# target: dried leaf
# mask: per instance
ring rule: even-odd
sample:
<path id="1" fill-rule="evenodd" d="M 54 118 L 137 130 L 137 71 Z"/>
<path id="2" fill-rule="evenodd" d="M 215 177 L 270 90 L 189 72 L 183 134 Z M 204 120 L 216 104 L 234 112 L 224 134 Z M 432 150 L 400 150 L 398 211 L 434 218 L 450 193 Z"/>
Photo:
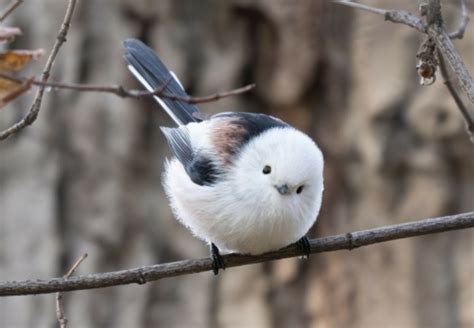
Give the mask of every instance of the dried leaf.
<path id="1" fill-rule="evenodd" d="M 1 27 L 0 25 L 0 42 L 8 42 L 13 41 L 15 37 L 22 34 L 21 30 L 19 28 L 13 27 Z"/>
<path id="2" fill-rule="evenodd" d="M 14 81 L 5 79 L 0 79 L 0 97 L 4 91 L 8 91 L 12 89 L 17 88 L 22 83 Z"/>
<path id="3" fill-rule="evenodd" d="M 20 83 L 12 81 L 1 79 L 0 82 L 0 108 L 4 107 L 7 104 L 18 97 L 22 94 L 30 89 L 32 84 L 32 80 L 29 80 L 24 83 Z M 3 88 L 5 85 L 7 88 Z"/>
<path id="4" fill-rule="evenodd" d="M 0 72 L 7 73 L 16 72 L 22 69 L 31 59 L 36 59 L 45 53 L 43 49 L 38 49 L 36 50 L 12 50 L 0 52 Z"/>
<path id="5" fill-rule="evenodd" d="M 27 63 L 33 59 L 36 59 L 45 52 L 41 49 L 35 50 L 13 50 L 2 52 L 0 52 L 0 72 L 5 73 L 12 73 L 21 70 Z M 31 88 L 31 81 L 24 83 L 14 81 L 0 78 L 0 108 L 5 106 L 9 102 L 13 100 Z"/>

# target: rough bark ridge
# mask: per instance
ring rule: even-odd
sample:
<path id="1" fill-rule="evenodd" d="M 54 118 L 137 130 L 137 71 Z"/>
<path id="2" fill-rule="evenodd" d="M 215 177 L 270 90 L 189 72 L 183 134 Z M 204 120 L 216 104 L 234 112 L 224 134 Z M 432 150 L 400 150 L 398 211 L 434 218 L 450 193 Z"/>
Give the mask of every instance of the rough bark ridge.
<path id="1" fill-rule="evenodd" d="M 230 98 L 201 107 L 208 113 L 236 109 L 271 113 L 311 133 L 323 149 L 327 163 L 325 197 L 322 212 L 312 235 L 328 235 L 415 219 L 472 210 L 474 155 L 453 100 L 440 82 L 428 88 L 417 85 L 415 56 L 420 36 L 406 27 L 385 23 L 378 17 L 335 6 L 325 1 L 299 1 L 297 5 L 284 0 L 110 1 L 81 1 L 68 40 L 53 71 L 52 79 L 89 83 L 134 84 L 123 64 L 121 42 L 127 37 L 137 37 L 154 46 L 193 95 L 209 94 L 256 81 L 258 89 L 250 96 Z M 46 93 L 43 112 L 32 127 L 0 144 L 0 280 L 60 276 L 82 252 L 90 254 L 77 273 L 98 272 L 207 255 L 207 248 L 173 220 L 160 184 L 163 159 L 169 153 L 157 125 L 171 123 L 151 101 L 124 100 L 111 95 L 64 92 Z M 384 244 L 354 251 L 318 255 L 307 261 L 289 260 L 232 269 L 215 278 L 210 274 L 193 275 L 150 284 L 64 294 L 65 311 L 72 327 L 209 327 L 402 327 L 468 327 L 473 325 L 473 231 L 462 231 Z M 53 0 L 25 2 L 12 19 L 25 31 L 21 41 L 32 47 L 49 47 L 65 9 Z M 55 323 L 54 296 L 0 298 L 0 327 L 50 327 Z M 472 24 L 467 29 L 465 39 L 456 43 L 470 71 L 474 71 Z M 0 129 L 18 119 L 28 100 L 21 100 L 0 115 Z M 384 1 L 382 5 L 417 11 L 410 1 Z M 455 6 L 445 6 L 448 24 L 456 15 Z"/>

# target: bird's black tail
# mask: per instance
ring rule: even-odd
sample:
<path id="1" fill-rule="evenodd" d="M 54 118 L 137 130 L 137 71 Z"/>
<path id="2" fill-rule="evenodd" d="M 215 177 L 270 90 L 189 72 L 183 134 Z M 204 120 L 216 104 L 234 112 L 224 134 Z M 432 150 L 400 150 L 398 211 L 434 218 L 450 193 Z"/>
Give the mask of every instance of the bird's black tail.
<path id="1" fill-rule="evenodd" d="M 128 39 L 124 41 L 124 47 L 128 50 L 124 56 L 128 64 L 128 67 L 135 77 L 150 91 L 162 88 L 164 94 L 172 95 L 183 98 L 189 96 L 184 90 L 180 83 L 172 72 L 168 70 L 153 50 L 140 41 L 135 39 Z M 196 114 L 199 112 L 198 108 L 191 104 L 178 100 L 173 100 L 168 98 L 155 96 L 154 97 L 173 120 L 179 125 L 184 125 L 190 122 L 197 122 L 201 121 Z"/>

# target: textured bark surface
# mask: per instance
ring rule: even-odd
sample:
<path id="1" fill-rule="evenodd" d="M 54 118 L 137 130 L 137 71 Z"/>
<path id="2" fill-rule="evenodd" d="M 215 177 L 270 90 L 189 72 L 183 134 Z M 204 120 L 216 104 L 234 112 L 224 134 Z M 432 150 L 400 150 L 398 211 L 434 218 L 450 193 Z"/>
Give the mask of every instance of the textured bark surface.
<path id="1" fill-rule="evenodd" d="M 52 79 L 89 83 L 116 83 L 137 86 L 122 62 L 122 39 L 136 36 L 154 47 L 193 95 L 206 95 L 256 81 L 257 88 L 254 93 L 200 106 L 207 113 L 230 110 L 269 112 L 308 132 L 320 144 L 326 158 L 326 187 L 322 211 L 311 236 L 335 234 L 410 220 L 474 210 L 474 151 L 464 130 L 462 119 L 442 82 L 429 87 L 419 87 L 414 65 L 420 36 L 408 27 L 386 23 L 379 17 L 319 1 L 258 0 L 204 1 L 101 0 L 80 2 L 70 34 L 53 71 Z M 207 255 L 207 248 L 173 219 L 161 186 L 162 161 L 169 153 L 158 126 L 172 124 L 151 100 L 124 100 L 110 95 L 52 91 L 46 94 L 43 109 L 33 126 L 0 144 L 0 280 L 15 280 L 62 275 L 79 254 L 90 253 L 78 273 L 97 272 Z M 73 327 L 474 327 L 474 232 L 462 231 L 381 244 L 358 250 L 316 255 L 306 262 L 295 259 L 231 269 L 215 278 L 209 273 L 174 278 L 155 283 L 64 294 L 65 313 Z M 14 46 L 50 48 L 67 4 L 53 0 L 25 2 L 8 22 L 23 28 L 24 34 Z M 50 327 L 55 325 L 54 295 L 0 298 L 0 327 Z M 6 127 L 23 115 L 31 94 L 0 111 L 0 128 Z M 474 26 L 470 24 L 464 40 L 455 42 L 471 73 L 474 69 Z M 410 0 L 378 2 L 379 6 L 417 10 Z M 456 14 L 455 5 L 446 6 L 448 24 Z"/>

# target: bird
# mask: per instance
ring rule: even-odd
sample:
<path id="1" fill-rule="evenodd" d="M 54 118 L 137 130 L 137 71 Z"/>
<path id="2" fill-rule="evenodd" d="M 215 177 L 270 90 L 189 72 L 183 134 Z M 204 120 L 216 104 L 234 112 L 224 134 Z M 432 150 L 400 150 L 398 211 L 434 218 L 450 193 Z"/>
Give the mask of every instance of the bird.
<path id="1" fill-rule="evenodd" d="M 165 66 L 153 49 L 136 39 L 126 39 L 123 43 L 125 50 L 124 58 L 131 73 L 149 91 L 159 90 L 163 96 L 153 96 L 175 123 L 176 127 L 160 127 L 173 155 L 172 159 L 166 159 L 162 179 L 164 189 L 175 217 L 198 238 L 209 244 L 214 275 L 226 267 L 221 253 L 237 253 L 255 255 L 277 250 L 296 243 L 308 258 L 310 251 L 310 244 L 306 234 L 316 221 L 321 207 L 324 186 L 323 175 L 324 161 L 322 152 L 315 142 L 306 134 L 280 119 L 261 113 L 235 112 L 223 112 L 204 118 L 197 106 L 185 100 L 190 98 L 174 73 Z"/>

